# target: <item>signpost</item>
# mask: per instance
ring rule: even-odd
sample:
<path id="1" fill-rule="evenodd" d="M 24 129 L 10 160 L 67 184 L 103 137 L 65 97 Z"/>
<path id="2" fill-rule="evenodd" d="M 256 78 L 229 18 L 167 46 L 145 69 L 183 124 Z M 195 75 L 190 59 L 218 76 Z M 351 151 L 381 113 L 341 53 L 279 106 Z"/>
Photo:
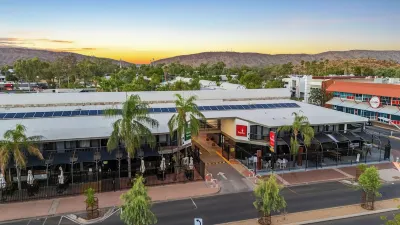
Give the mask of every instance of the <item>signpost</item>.
<path id="1" fill-rule="evenodd" d="M 194 221 L 194 225 L 203 225 L 203 222 L 201 218 L 195 218 Z"/>
<path id="2" fill-rule="evenodd" d="M 270 131 L 270 136 L 269 134 L 270 141 L 269 139 L 270 146 L 270 150 L 271 152 L 275 152 L 275 148 L 276 134 L 274 131 Z"/>

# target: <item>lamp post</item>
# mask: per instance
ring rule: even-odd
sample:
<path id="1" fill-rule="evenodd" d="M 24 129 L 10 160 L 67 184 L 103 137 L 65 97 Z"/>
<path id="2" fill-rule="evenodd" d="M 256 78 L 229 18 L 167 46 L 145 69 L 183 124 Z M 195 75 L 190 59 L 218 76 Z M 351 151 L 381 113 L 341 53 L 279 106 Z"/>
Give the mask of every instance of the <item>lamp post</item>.
<path id="1" fill-rule="evenodd" d="M 100 151 L 99 153 L 98 151 L 94 153 L 94 160 L 96 164 L 96 168 L 97 182 L 99 181 L 99 174 L 98 176 L 99 172 L 98 163 L 100 161 L 101 157 Z"/>
<path id="2" fill-rule="evenodd" d="M 70 156 L 71 170 L 71 182 L 73 185 L 73 168 L 75 163 L 76 163 L 78 159 L 79 158 L 75 156 L 75 152 L 74 154 L 71 158 Z"/>
<path id="3" fill-rule="evenodd" d="M 119 150 L 116 152 L 116 158 L 118 161 L 118 171 L 119 179 L 121 178 L 120 175 L 121 164 L 121 160 L 123 156 L 122 152 Z"/>
<path id="4" fill-rule="evenodd" d="M 48 169 L 49 167 L 53 162 L 53 158 L 50 158 L 45 160 L 46 168 L 47 187 L 48 187 L 49 183 L 49 173 Z"/>

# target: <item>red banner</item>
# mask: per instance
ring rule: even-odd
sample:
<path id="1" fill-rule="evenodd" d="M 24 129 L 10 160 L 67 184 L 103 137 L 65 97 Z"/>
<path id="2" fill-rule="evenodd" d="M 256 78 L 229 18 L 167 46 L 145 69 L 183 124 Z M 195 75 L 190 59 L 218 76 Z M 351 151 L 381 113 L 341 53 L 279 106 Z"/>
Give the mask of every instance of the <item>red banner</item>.
<path id="1" fill-rule="evenodd" d="M 272 149 L 275 145 L 275 132 L 274 131 L 270 131 L 270 136 L 269 134 L 270 140 L 270 147 L 272 147 Z"/>
<path id="2" fill-rule="evenodd" d="M 247 126 L 245 125 L 236 125 L 236 136 L 240 136 L 247 137 Z"/>

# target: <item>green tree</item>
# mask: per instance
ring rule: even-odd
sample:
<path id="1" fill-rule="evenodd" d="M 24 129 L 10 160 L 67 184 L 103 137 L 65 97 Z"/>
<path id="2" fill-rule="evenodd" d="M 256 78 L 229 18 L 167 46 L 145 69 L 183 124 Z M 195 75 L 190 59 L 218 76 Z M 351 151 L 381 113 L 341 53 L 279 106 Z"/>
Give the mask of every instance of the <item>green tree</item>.
<path id="1" fill-rule="evenodd" d="M 92 81 L 93 78 L 96 73 L 96 64 L 90 60 L 89 59 L 85 59 L 79 62 L 78 62 L 77 66 L 79 75 L 79 79 L 83 81 L 84 87 L 86 87 L 88 81 Z"/>
<path id="2" fill-rule="evenodd" d="M 164 81 L 168 81 L 169 66 L 167 65 L 163 65 L 162 67 L 164 75 Z"/>
<path id="3" fill-rule="evenodd" d="M 310 93 L 309 99 L 308 100 L 310 104 L 312 104 L 320 106 L 324 106 L 326 102 L 330 100 L 332 98 L 332 94 L 327 92 L 326 89 L 320 88 L 311 88 Z"/>
<path id="4" fill-rule="evenodd" d="M 128 153 L 128 175 L 131 179 L 131 156 L 134 156 L 137 149 L 144 143 L 149 143 L 151 147 L 154 147 L 155 139 L 151 131 L 147 126 L 154 128 L 159 126 L 159 122 L 149 116 L 148 104 L 142 101 L 138 95 L 130 95 L 123 104 L 121 112 L 123 117 L 118 119 L 112 124 L 113 130 L 107 144 L 108 151 L 111 151 L 119 147 L 120 140 L 124 142 L 126 152 Z M 106 109 L 104 113 L 106 117 L 119 117 L 119 110 L 114 108 L 110 109 Z"/>
<path id="5" fill-rule="evenodd" d="M 61 85 L 61 81 L 66 81 L 67 83 L 66 87 L 70 88 L 76 85 L 70 85 L 72 80 L 74 84 L 78 79 L 78 70 L 77 65 L 78 61 L 74 54 L 69 54 L 61 58 L 57 59 L 57 61 L 60 61 L 60 67 L 62 76 L 57 77 L 57 79 L 61 80 L 59 82 Z"/>
<path id="6" fill-rule="evenodd" d="M 391 220 L 389 220 L 386 216 L 382 216 L 380 217 L 383 221 L 387 221 L 384 223 L 387 225 L 400 225 L 400 212 L 399 214 L 395 214 L 393 219 Z M 400 209 L 400 205 L 398 208 Z"/>
<path id="7" fill-rule="evenodd" d="M 254 89 L 261 88 L 262 83 L 262 79 L 259 75 L 252 71 L 250 71 L 245 74 L 245 75 L 240 78 L 240 84 L 244 85 L 247 89 Z"/>
<path id="8" fill-rule="evenodd" d="M 265 85 L 265 88 L 283 88 L 284 86 L 284 82 L 282 80 L 278 79 L 273 79 L 275 80 L 268 80 Z"/>
<path id="9" fill-rule="evenodd" d="M 3 175 L 11 157 L 13 158 L 17 171 L 18 183 L 18 188 L 21 189 L 21 169 L 26 168 L 27 159 L 26 161 L 25 150 L 31 155 L 35 156 L 42 160 L 44 159 L 36 143 L 42 139 L 42 136 L 33 136 L 27 137 L 25 133 L 27 131 L 24 125 L 18 124 L 15 129 L 6 131 L 3 136 L 3 140 L 0 143 L 0 167 Z"/>
<path id="10" fill-rule="evenodd" d="M 197 97 L 193 95 L 186 99 L 179 94 L 175 94 L 176 99 L 175 104 L 177 109 L 177 113 L 172 115 L 168 123 L 169 128 L 171 136 L 173 136 L 175 130 L 177 130 L 178 140 L 178 145 L 180 145 L 183 136 L 186 129 L 189 127 L 192 136 L 197 136 L 200 128 L 200 120 L 205 120 L 204 116 L 199 110 L 195 101 Z"/>
<path id="11" fill-rule="evenodd" d="M 16 61 L 14 65 L 15 73 L 16 73 L 19 80 L 25 80 L 25 82 L 28 82 L 29 89 L 30 87 L 30 83 L 33 82 L 37 81 L 37 80 L 41 75 L 46 66 L 45 63 L 36 57 L 35 58 L 27 59 L 20 59 Z"/>
<path id="12" fill-rule="evenodd" d="M 369 209 L 373 209 L 374 205 L 375 197 L 379 197 L 381 195 L 379 192 L 380 187 L 381 188 L 382 184 L 380 180 L 379 173 L 376 167 L 372 166 L 365 169 L 365 170 L 360 176 L 358 180 L 359 187 L 363 192 L 364 195 L 365 193 L 365 202 L 361 203 L 363 204 L 372 203 L 371 207 L 373 208 L 367 208 Z"/>
<path id="13" fill-rule="evenodd" d="M 314 136 L 314 130 L 311 126 L 306 116 L 293 112 L 292 115 L 294 116 L 294 120 L 292 124 L 292 125 L 287 126 L 283 126 L 278 129 L 278 132 L 282 131 L 287 132 L 291 132 L 290 147 L 290 152 L 293 157 L 293 166 L 295 165 L 296 161 L 295 159 L 300 147 L 298 140 L 299 134 L 302 137 L 305 145 L 308 146 L 310 145 L 312 140 Z"/>
<path id="14" fill-rule="evenodd" d="M 120 218 L 125 224 L 130 225 L 147 225 L 156 224 L 157 220 L 156 216 L 152 213 L 151 208 L 152 204 L 151 199 L 147 193 L 147 189 L 144 184 L 144 180 L 141 176 L 136 178 L 132 188 L 126 193 L 121 196 L 121 200 L 123 201 L 121 208 L 122 208 Z"/>
<path id="15" fill-rule="evenodd" d="M 287 206 L 286 202 L 284 198 L 280 193 L 282 188 L 277 182 L 274 174 L 270 174 L 272 175 L 266 180 L 262 180 L 255 189 L 254 192 L 256 199 L 257 200 L 253 203 L 256 209 L 260 211 L 263 215 L 260 220 L 261 224 L 271 224 L 271 212 L 279 212 Z"/>

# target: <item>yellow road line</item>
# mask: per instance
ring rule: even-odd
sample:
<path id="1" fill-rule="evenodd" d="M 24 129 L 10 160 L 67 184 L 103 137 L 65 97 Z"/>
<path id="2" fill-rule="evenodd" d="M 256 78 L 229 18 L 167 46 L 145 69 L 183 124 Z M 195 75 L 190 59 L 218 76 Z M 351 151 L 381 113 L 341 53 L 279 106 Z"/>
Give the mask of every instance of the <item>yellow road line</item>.
<path id="1" fill-rule="evenodd" d="M 223 159 L 224 161 L 230 165 L 231 165 L 231 163 L 223 157 L 220 153 L 216 151 L 215 153 Z"/>

